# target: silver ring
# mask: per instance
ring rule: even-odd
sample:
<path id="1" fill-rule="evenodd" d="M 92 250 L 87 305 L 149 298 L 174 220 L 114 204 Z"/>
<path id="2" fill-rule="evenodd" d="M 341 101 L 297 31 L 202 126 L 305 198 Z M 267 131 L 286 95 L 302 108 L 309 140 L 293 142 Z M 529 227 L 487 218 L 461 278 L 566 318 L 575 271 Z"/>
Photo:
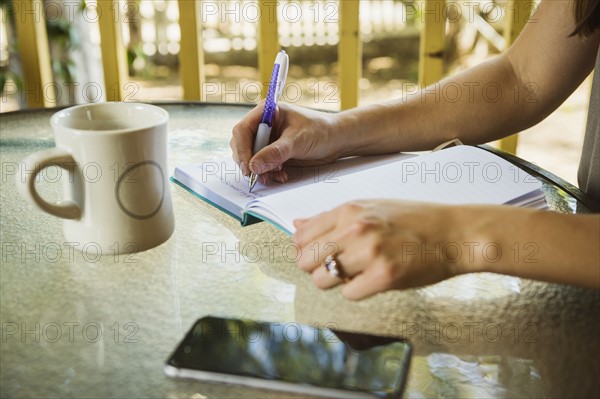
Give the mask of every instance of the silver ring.
<path id="1" fill-rule="evenodd" d="M 339 261 L 336 260 L 334 255 L 328 255 L 325 259 L 323 263 L 323 266 L 332 277 L 340 277 L 341 279 L 341 271 L 338 266 L 340 266 Z"/>

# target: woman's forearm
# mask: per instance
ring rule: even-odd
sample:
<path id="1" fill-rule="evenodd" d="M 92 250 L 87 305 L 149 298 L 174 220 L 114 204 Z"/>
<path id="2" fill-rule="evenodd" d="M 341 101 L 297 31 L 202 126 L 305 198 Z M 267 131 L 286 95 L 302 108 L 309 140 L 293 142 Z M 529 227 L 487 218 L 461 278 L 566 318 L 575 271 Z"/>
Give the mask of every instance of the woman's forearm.
<path id="1" fill-rule="evenodd" d="M 569 215 L 508 207 L 487 208 L 482 213 L 471 207 L 456 210 L 458 218 L 468 219 L 467 227 L 461 231 L 461 240 L 470 244 L 471 253 L 462 257 L 456 274 L 486 271 L 545 281 L 563 283 L 600 289 L 600 215 Z"/>
<path id="2" fill-rule="evenodd" d="M 515 44 L 502 55 L 415 93 L 410 87 L 405 92 L 405 97 L 389 103 L 359 108 L 340 113 L 337 117 L 337 132 L 343 155 L 419 150 L 428 150 L 448 140 L 458 138 L 469 144 L 488 142 L 523 130 L 539 122 L 560 105 L 578 86 L 593 69 L 600 39 L 600 31 L 584 41 L 577 37 L 569 36 L 575 24 L 572 14 L 572 4 L 568 1 L 542 1 L 538 10 L 532 17 Z"/>
<path id="3" fill-rule="evenodd" d="M 344 155 L 361 155 L 385 152 L 420 150 L 430 149 L 445 141 L 458 138 L 466 143 L 475 144 L 486 142 L 511 134 L 531 124 L 536 118 L 535 92 L 527 92 L 528 86 L 522 87 L 513 71 L 510 63 L 502 56 L 490 61 L 397 100 L 387 103 L 353 109 L 339 114 L 337 123 L 340 135 L 345 137 Z"/>

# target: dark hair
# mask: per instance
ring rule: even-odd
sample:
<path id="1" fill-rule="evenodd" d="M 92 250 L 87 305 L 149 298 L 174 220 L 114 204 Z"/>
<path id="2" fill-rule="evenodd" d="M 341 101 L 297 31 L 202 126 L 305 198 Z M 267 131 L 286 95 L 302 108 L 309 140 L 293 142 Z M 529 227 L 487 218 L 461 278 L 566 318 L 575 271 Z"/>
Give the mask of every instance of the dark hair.
<path id="1" fill-rule="evenodd" d="M 594 31 L 600 27 L 600 0 L 573 0 L 573 8 L 576 24 L 571 36 L 577 35 L 583 38 L 589 37 Z"/>

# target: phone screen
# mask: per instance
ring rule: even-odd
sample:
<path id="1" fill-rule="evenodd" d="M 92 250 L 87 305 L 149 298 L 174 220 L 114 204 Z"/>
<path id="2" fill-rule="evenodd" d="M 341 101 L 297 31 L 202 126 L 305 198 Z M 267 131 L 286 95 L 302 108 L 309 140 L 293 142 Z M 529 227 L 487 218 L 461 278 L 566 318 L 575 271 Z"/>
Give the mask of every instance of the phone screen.
<path id="1" fill-rule="evenodd" d="M 352 333 L 294 323 L 273 323 L 206 317 L 197 321 L 168 361 L 168 365 L 176 369 L 188 369 L 265 380 L 273 380 L 294 384 L 304 384 L 316 387 L 368 393 L 374 396 L 390 398 L 398 397 L 403 389 L 411 356 L 411 347 L 408 342 L 395 338 Z"/>

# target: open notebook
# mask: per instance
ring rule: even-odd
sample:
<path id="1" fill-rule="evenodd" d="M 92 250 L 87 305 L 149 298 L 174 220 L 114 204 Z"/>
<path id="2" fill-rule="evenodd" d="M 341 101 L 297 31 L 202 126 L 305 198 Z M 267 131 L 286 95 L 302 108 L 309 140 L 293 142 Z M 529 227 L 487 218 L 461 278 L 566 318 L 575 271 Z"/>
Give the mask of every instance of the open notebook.
<path id="1" fill-rule="evenodd" d="M 248 183 L 232 160 L 226 159 L 207 161 L 201 164 L 176 167 L 172 180 L 206 201 L 235 217 L 245 225 L 262 220 L 268 221 L 289 234 L 294 233 L 293 219 L 312 216 L 353 200 L 366 199 L 393 199 L 450 204 L 503 204 L 541 208 L 546 208 L 545 197 L 539 181 L 514 165 L 487 151 L 472 146 L 458 146 L 422 155 L 404 154 L 346 158 L 331 164 L 317 167 L 287 169 L 290 180 L 286 183 L 257 184 L 252 193 L 248 193 Z"/>

